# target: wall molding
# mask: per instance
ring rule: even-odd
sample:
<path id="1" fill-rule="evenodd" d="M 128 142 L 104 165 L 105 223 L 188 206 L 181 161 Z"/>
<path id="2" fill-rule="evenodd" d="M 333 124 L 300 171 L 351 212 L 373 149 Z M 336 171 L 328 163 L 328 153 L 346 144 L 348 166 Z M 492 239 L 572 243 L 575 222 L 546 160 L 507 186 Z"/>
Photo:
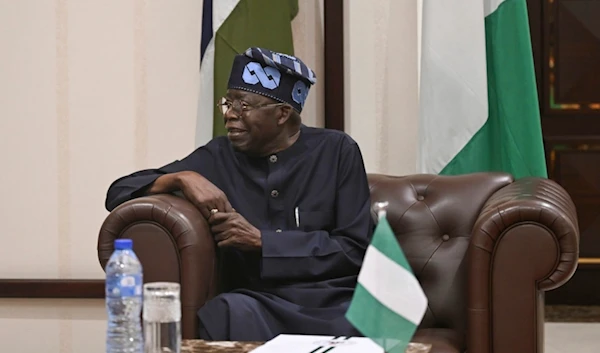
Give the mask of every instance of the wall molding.
<path id="1" fill-rule="evenodd" d="M 68 279 L 0 279 L 0 298 L 66 298 L 81 299 L 104 298 L 104 280 Z"/>

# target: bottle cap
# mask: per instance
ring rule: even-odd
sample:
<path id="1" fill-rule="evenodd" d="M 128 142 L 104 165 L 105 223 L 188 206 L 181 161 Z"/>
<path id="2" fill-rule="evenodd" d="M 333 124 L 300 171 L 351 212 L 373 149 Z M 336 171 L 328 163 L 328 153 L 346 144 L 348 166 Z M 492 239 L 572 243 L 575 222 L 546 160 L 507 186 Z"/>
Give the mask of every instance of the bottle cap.
<path id="1" fill-rule="evenodd" d="M 123 250 L 132 249 L 133 243 L 134 242 L 130 239 L 116 239 L 114 243 L 115 249 L 119 250 Z"/>

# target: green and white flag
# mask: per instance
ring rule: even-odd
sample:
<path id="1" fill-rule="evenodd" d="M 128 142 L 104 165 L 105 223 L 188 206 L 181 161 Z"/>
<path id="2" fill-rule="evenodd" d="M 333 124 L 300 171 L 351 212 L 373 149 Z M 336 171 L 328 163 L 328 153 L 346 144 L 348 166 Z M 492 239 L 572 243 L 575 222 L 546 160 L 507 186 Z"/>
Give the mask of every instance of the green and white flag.
<path id="1" fill-rule="evenodd" d="M 484 171 L 501 171 L 511 173 L 517 178 L 528 176 L 547 177 L 536 83 L 528 20 L 526 0 L 484 0 L 432 1 L 424 0 L 423 8 L 419 134 L 419 172 L 452 175 Z"/>
<path id="2" fill-rule="evenodd" d="M 274 51 L 293 55 L 293 42 L 291 22 L 298 12 L 298 0 L 203 0 L 200 77 L 200 87 L 198 103 L 196 130 L 196 145 L 201 146 L 214 137 L 225 134 L 223 118 L 216 108 L 217 100 L 225 94 L 232 65 L 235 55 L 244 53 L 249 47 L 263 47 Z"/>
<path id="3" fill-rule="evenodd" d="M 346 318 L 350 321 L 355 328 L 378 344 L 388 353 L 404 353 L 424 315 L 427 309 L 428 301 L 403 252 L 386 218 L 382 215 L 376 228 L 370 245 L 367 249 L 351 304 L 346 314 Z"/>

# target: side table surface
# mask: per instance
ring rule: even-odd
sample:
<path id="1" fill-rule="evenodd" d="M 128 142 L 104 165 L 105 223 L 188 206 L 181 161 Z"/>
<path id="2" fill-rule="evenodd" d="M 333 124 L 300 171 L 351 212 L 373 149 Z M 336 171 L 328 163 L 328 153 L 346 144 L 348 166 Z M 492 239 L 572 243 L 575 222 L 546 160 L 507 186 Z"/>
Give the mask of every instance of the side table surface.
<path id="1" fill-rule="evenodd" d="M 263 344 L 265 342 L 241 342 L 219 341 L 189 340 L 182 340 L 182 346 L 181 353 L 248 353 Z M 427 344 L 411 343 L 407 349 L 406 353 L 428 353 L 431 349 L 431 345 Z"/>

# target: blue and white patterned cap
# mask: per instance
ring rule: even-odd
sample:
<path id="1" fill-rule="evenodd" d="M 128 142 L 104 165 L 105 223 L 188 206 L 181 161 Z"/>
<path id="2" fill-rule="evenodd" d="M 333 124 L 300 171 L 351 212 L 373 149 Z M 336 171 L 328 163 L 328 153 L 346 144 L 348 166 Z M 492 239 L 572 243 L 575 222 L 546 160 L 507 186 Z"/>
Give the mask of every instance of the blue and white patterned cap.
<path id="1" fill-rule="evenodd" d="M 253 47 L 246 50 L 244 54 L 240 54 L 235 57 L 228 85 L 229 89 L 240 89 L 266 96 L 278 101 L 290 104 L 296 111 L 301 112 L 309 92 L 310 86 L 316 83 L 316 75 L 312 70 L 296 57 L 262 48 Z"/>

